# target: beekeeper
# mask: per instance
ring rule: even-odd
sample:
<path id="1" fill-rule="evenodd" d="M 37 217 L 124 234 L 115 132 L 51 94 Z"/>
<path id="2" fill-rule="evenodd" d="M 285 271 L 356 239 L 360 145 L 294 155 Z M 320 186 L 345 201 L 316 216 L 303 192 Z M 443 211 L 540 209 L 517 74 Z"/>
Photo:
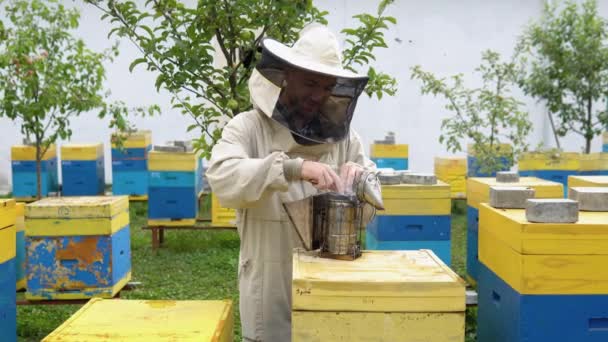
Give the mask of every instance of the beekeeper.
<path id="1" fill-rule="evenodd" d="M 351 186 L 356 173 L 375 166 L 365 155 L 359 136 L 350 127 L 357 100 L 368 81 L 367 77 L 342 69 L 340 48 L 336 36 L 322 25 L 311 25 L 302 31 L 298 40 L 291 48 L 271 39 L 262 40 L 262 56 L 249 80 L 249 90 L 254 109 L 237 115 L 223 129 L 222 137 L 213 149 L 210 164 L 206 174 L 211 188 L 222 206 L 237 209 L 237 225 L 240 238 L 240 254 L 238 272 L 242 334 L 245 341 L 291 341 L 291 301 L 292 249 L 302 245 L 281 203 L 299 200 L 315 194 L 319 190 L 343 191 Z"/>

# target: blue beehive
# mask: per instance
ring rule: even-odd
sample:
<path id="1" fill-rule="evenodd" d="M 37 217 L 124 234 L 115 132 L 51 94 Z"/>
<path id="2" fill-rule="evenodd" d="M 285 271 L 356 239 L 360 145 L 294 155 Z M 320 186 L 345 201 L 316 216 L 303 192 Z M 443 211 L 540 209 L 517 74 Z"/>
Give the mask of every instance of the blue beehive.
<path id="1" fill-rule="evenodd" d="M 482 167 L 479 162 L 476 154 L 474 145 L 470 144 L 468 147 L 467 166 L 467 177 L 496 177 L 496 171 L 490 173 L 482 172 Z M 504 155 L 509 154 L 512 149 L 510 145 L 506 144 L 501 144 L 495 147 L 496 153 L 502 155 L 501 157 L 497 157 L 498 162 L 501 167 L 498 171 L 507 171 L 511 169 L 512 164 L 508 158 Z"/>
<path id="2" fill-rule="evenodd" d="M 526 220 L 525 210 L 513 209 L 495 209 L 484 204 L 480 207 L 479 248 L 480 256 L 478 290 L 478 342 L 570 341 L 585 342 L 608 341 L 608 274 L 605 266 L 608 254 L 604 246 L 608 229 L 608 213 L 598 212 L 579 212 L 579 222 L 571 224 L 547 223 L 531 223 Z"/>
<path id="3" fill-rule="evenodd" d="M 75 299 L 97 297 L 111 298 L 118 293 L 131 278 L 131 261 L 128 199 L 125 195 L 115 197 L 76 197 L 48 198 L 26 206 L 26 245 L 27 263 L 26 268 L 27 288 L 26 297 L 31 300 L 62 299 Z"/>
<path id="4" fill-rule="evenodd" d="M 148 219 L 153 220 L 195 220 L 198 213 L 198 196 L 202 188 L 202 165 L 196 153 L 192 152 L 167 152 L 151 151 L 149 155 L 148 204 Z"/>
<path id="5" fill-rule="evenodd" d="M 148 192 L 148 154 L 151 149 L 151 131 L 137 131 L 125 136 L 122 148 L 119 148 L 114 142 L 117 136 L 115 134 L 112 138 L 112 191 L 114 195 L 147 196 Z"/>
<path id="6" fill-rule="evenodd" d="M 105 176 L 103 144 L 99 143 L 97 144 L 66 144 L 61 147 L 62 169 L 62 195 L 67 196 L 88 196 L 103 195 L 105 191 Z"/>
<path id="7" fill-rule="evenodd" d="M 579 153 L 566 152 L 553 155 L 546 153 L 527 153 L 522 155 L 519 160 L 518 167 L 520 176 L 535 177 L 563 184 L 564 193 L 563 197 L 567 197 L 567 181 L 569 176 L 579 174 L 581 167 L 581 159 Z"/>
<path id="8" fill-rule="evenodd" d="M 402 250 L 431 249 L 445 264 L 450 265 L 451 259 L 451 244 L 450 240 L 451 220 L 451 207 L 450 186 L 442 182 L 434 185 L 421 185 L 411 184 L 389 185 L 382 186 L 382 194 L 385 207 L 385 211 L 379 211 L 367 228 L 366 237 L 366 249 L 373 250 Z"/>
<path id="9" fill-rule="evenodd" d="M 17 198 L 27 199 L 32 198 L 37 196 L 37 179 L 36 156 L 36 147 L 28 145 L 18 145 L 11 148 L 13 196 Z M 59 187 L 56 151 L 55 146 L 51 145 L 41 159 L 40 170 L 41 196 L 48 196 L 49 192 L 57 192 Z"/>
<path id="10" fill-rule="evenodd" d="M 0 334 L 2 341 L 12 342 L 16 341 L 16 318 L 17 314 L 16 309 L 16 235 L 15 222 L 16 216 L 14 199 L 0 199 Z"/>

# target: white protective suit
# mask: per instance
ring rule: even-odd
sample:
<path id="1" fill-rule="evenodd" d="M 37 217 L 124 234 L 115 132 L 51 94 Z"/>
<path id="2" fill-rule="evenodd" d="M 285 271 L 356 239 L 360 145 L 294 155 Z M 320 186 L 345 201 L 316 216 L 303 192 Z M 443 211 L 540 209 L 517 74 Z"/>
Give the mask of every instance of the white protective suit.
<path id="1" fill-rule="evenodd" d="M 304 146 L 296 143 L 289 129 L 279 124 L 270 117 L 278 96 L 277 89 L 255 69 L 248 84 L 255 109 L 238 115 L 226 125 L 221 138 L 213 149 L 211 161 L 206 174 L 211 188 L 222 206 L 237 209 L 237 225 L 240 238 L 240 253 L 238 273 L 242 334 L 245 341 L 279 342 L 291 340 L 291 305 L 292 249 L 302 245 L 281 203 L 299 200 L 315 194 L 317 190 L 309 183 L 299 179 L 299 175 L 290 175 L 286 165 L 311 160 L 325 163 L 338 169 L 345 163 L 350 161 L 368 168 L 376 167 L 365 155 L 359 136 L 351 129 L 347 137 L 338 143 Z"/>

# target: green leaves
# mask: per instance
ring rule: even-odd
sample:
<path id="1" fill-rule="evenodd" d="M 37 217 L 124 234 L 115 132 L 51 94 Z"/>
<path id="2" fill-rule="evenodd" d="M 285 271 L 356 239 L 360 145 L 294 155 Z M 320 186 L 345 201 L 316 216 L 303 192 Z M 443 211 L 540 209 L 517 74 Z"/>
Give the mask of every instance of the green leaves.
<path id="1" fill-rule="evenodd" d="M 590 153 L 590 141 L 608 126 L 608 118 L 604 115 L 608 93 L 608 47 L 607 43 L 608 33 L 607 29 L 608 21 L 598 14 L 596 1 L 588 0 L 580 5 L 571 1 L 566 2 L 562 10 L 558 11 L 557 5 L 546 4 L 542 18 L 528 27 L 521 38 L 516 49 L 517 55 L 522 72 L 519 83 L 526 94 L 544 100 L 549 110 L 551 118 L 556 117 L 554 131 L 558 142 L 558 137 L 562 137 L 571 132 L 583 136 L 586 141 L 585 152 Z"/>
<path id="2" fill-rule="evenodd" d="M 527 113 L 521 110 L 522 103 L 511 97 L 511 86 L 516 84 L 518 72 L 515 63 L 502 62 L 498 53 L 489 50 L 482 53 L 482 63 L 476 70 L 481 76 L 483 83 L 481 88 L 469 88 L 465 87 L 462 74 L 455 75 L 448 78 L 438 78 L 431 73 L 423 70 L 421 66 L 416 66 L 411 69 L 411 78 L 422 81 L 421 93 L 443 97 L 446 101 L 445 109 L 455 114 L 442 120 L 441 129 L 442 133 L 439 138 L 440 143 L 445 144 L 449 152 L 464 151 L 463 140 L 472 142 L 471 148 L 477 159 L 482 173 L 490 173 L 503 169 L 501 159 L 505 159 L 511 163 L 522 152 L 526 151 L 528 146 L 526 140 L 527 135 L 531 132 L 532 126 Z"/>
<path id="3" fill-rule="evenodd" d="M 212 147 L 221 135 L 221 131 L 227 119 L 252 108 L 247 82 L 259 58 L 258 48 L 262 37 L 272 37 L 288 45 L 293 45 L 301 28 L 312 22 L 327 24 L 325 17 L 328 13 L 315 8 L 310 0 L 199 0 L 194 7 L 187 7 L 177 0 L 149 0 L 142 4 L 136 1 L 109 1 L 85 0 L 103 13 L 102 17 L 114 24 L 109 36 L 128 37 L 139 49 L 142 55 L 130 64 L 130 71 L 140 64 L 157 74 L 155 85 L 158 91 L 162 88 L 171 92 L 173 106 L 192 119 L 194 123 L 188 127 L 188 131 L 199 130 L 200 138 L 195 145 L 202 151 L 204 157 L 208 157 Z M 381 0 L 377 16 L 362 14 L 355 16 L 361 24 L 360 28 L 343 30 L 351 46 L 344 51 L 345 66 L 350 68 L 366 66 L 375 60 L 373 49 L 386 47 L 383 37 L 383 31 L 396 22 L 394 18 L 383 16 L 385 8 L 394 1 Z M 394 78 L 369 68 L 370 81 L 365 92 L 370 96 L 395 95 L 397 85 Z"/>

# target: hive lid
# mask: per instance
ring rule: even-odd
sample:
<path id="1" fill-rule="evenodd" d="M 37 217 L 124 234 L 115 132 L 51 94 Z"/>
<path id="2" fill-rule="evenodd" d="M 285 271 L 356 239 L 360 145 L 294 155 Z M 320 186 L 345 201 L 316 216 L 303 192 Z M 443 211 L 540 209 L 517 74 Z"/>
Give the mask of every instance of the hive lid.
<path id="1" fill-rule="evenodd" d="M 129 209 L 128 196 L 92 196 L 90 197 L 69 197 L 45 198 L 39 201 L 26 205 L 25 212 L 26 219 L 41 218 L 74 219 L 75 218 L 111 218 Z"/>
<path id="2" fill-rule="evenodd" d="M 313 252 L 306 252 L 301 249 L 294 250 L 293 263 L 292 305 L 294 310 L 329 311 L 403 312 L 438 312 L 463 311 L 465 307 L 465 289 L 464 282 L 436 256 L 430 250 L 408 251 L 364 251 L 361 257 L 353 261 L 346 261 L 320 258 Z"/>
<path id="3" fill-rule="evenodd" d="M 36 161 L 36 147 L 32 145 L 15 145 L 11 147 L 11 160 L 16 161 Z M 51 159 L 56 157 L 56 150 L 55 145 L 50 145 L 46 152 L 41 159 L 46 160 Z"/>
<path id="4" fill-rule="evenodd" d="M 382 195 L 383 199 L 409 199 L 438 198 L 450 198 L 450 187 L 448 184 L 441 181 L 437 181 L 437 184 L 431 185 L 408 184 L 390 185 L 382 185 Z"/>
<path id="5" fill-rule="evenodd" d="M 90 144 L 65 144 L 61 146 L 61 160 L 95 160 L 102 156 L 103 156 L 103 143 L 92 143 Z"/>
<path id="6" fill-rule="evenodd" d="M 608 176 L 568 176 L 568 187 L 576 187 L 587 186 L 585 187 L 594 186 L 608 186 Z"/>
<path id="7" fill-rule="evenodd" d="M 144 148 L 150 145 L 152 140 L 151 135 L 151 131 L 147 130 L 138 131 L 127 133 L 114 133 L 111 138 L 112 147 L 116 147 L 115 140 L 119 137 L 124 138 L 123 145 L 124 148 Z"/>
<path id="8" fill-rule="evenodd" d="M 169 341 L 218 341 L 225 342 L 232 341 L 233 327 L 232 301 L 180 301 L 158 300 L 130 300 L 93 298 L 70 318 L 43 340 L 44 342 L 63 341 Z"/>
<path id="9" fill-rule="evenodd" d="M 466 190 L 467 192 L 467 204 L 470 206 L 478 209 L 481 203 L 489 203 L 490 186 L 504 186 L 505 183 L 500 183 L 493 177 L 472 177 L 467 180 Z M 526 187 L 533 188 L 535 191 L 535 198 L 564 198 L 563 186 L 561 183 L 549 181 L 534 177 L 520 177 L 519 182 L 507 183 L 511 186 Z"/>
<path id="10" fill-rule="evenodd" d="M 578 223 L 532 223 L 527 221 L 525 209 L 499 209 L 493 208 L 486 204 L 482 204 L 480 208 L 479 230 L 491 233 L 499 240 L 505 243 L 511 248 L 521 254 L 543 254 L 566 255 L 572 254 L 589 255 L 608 254 L 608 212 L 579 212 Z"/>
<path id="11" fill-rule="evenodd" d="M 0 229 L 5 228 L 11 226 L 15 224 L 16 216 L 16 202 L 12 199 L 0 199 Z"/>

